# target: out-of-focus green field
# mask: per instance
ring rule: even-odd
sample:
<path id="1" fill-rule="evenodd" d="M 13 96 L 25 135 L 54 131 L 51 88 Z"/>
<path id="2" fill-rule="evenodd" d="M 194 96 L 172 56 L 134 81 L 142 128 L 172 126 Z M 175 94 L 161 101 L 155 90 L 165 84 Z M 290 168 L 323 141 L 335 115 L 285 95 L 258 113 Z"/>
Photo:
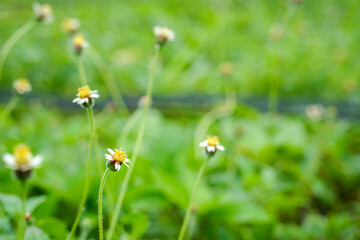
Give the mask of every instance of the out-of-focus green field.
<path id="1" fill-rule="evenodd" d="M 31 81 L 34 90 L 21 100 L 0 130 L 0 154 L 11 152 L 14 145 L 24 142 L 31 146 L 34 153 L 44 155 L 44 162 L 31 179 L 29 195 L 32 219 L 28 226 L 25 239 L 65 239 L 74 220 L 84 185 L 88 144 L 88 123 L 85 111 L 73 103 L 72 111 L 67 110 L 79 86 L 79 78 L 69 36 L 61 31 L 61 21 L 66 17 L 77 17 L 81 22 L 81 31 L 89 42 L 105 59 L 123 95 L 137 97 L 144 95 L 147 86 L 150 60 L 154 51 L 154 37 L 152 31 L 153 25 L 164 25 L 176 30 L 176 40 L 163 48 L 155 80 L 154 95 L 167 97 L 208 95 L 223 96 L 223 85 L 230 84 L 239 97 L 267 97 L 270 83 L 275 79 L 280 83 L 279 99 L 358 102 L 360 35 L 358 27 L 360 20 L 360 4 L 355 0 L 304 1 L 300 4 L 289 1 L 169 1 L 51 1 L 56 19 L 52 24 L 38 26 L 16 44 L 5 64 L 0 90 L 0 115 L 9 99 L 13 80 L 25 76 Z M 239 102 L 233 114 L 215 121 L 208 130 L 208 134 L 217 134 L 227 151 L 220 152 L 210 161 L 198 191 L 188 230 L 189 239 L 282 239 L 360 239 L 360 124 L 355 120 L 337 118 L 330 107 L 321 121 L 314 122 L 302 115 L 279 115 L 274 117 Z M 181 111 L 175 116 L 169 117 L 154 107 L 150 112 L 143 142 L 124 202 L 114 239 L 176 239 L 182 222 L 196 176 L 203 159 L 194 157 L 194 132 L 204 112 L 197 112 L 196 117 L 184 117 Z M 98 144 L 94 152 L 90 192 L 86 204 L 86 209 L 77 232 L 78 239 L 97 239 L 97 204 L 100 179 L 105 167 L 104 153 L 108 147 L 115 148 L 128 117 L 105 105 L 95 109 L 95 120 Z M 15 239 L 20 207 L 19 198 L 20 184 L 1 161 L 0 169 L 0 240 Z M 32 17 L 31 0 L 2 0 L 0 4 L 0 48 L 14 31 Z M 124 166 L 119 173 L 110 173 L 104 197 L 104 224 L 106 233 L 118 193 L 127 170 Z M 92 89 L 99 89 L 101 104 L 111 100 L 101 76 L 85 52 L 84 62 L 89 83 Z M 221 76 L 217 67 L 223 60 L 234 63 L 234 72 L 226 81 Z M 130 158 L 140 125 L 138 121 L 123 146 Z M 55 104 L 57 99 L 62 99 L 62 104 Z M 222 105 L 221 100 L 212 107 Z"/>

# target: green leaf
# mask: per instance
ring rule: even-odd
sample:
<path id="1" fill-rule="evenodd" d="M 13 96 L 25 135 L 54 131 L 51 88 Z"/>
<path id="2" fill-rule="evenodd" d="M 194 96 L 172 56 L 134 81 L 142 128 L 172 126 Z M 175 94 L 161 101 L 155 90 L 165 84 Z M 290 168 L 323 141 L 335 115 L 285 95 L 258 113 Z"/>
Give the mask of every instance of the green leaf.
<path id="1" fill-rule="evenodd" d="M 9 194 L 0 194 L 0 200 L 4 209 L 4 211 L 8 213 L 13 216 L 19 214 L 21 207 L 21 200 L 18 196 Z"/>
<path id="2" fill-rule="evenodd" d="M 131 228 L 130 233 L 131 238 L 134 239 L 138 239 L 143 236 L 146 232 L 148 228 L 149 224 L 149 220 L 148 216 L 143 213 L 139 212 L 135 212 L 137 213 L 130 213 L 125 215 L 122 219 L 124 226 L 125 229 Z"/>
<path id="3" fill-rule="evenodd" d="M 31 226 L 27 228 L 25 233 L 24 240 L 50 240 L 50 238 L 40 229 L 34 226 Z"/>
<path id="4" fill-rule="evenodd" d="M 44 196 L 35 196 L 37 197 L 32 197 L 27 200 L 26 202 L 26 206 L 27 212 L 31 213 L 41 204 L 46 201 L 46 197 Z"/>
<path id="5" fill-rule="evenodd" d="M 37 226 L 40 228 L 46 233 L 53 239 L 65 239 L 67 235 L 67 228 L 65 223 L 55 218 L 45 218 L 38 221 L 37 222 Z"/>

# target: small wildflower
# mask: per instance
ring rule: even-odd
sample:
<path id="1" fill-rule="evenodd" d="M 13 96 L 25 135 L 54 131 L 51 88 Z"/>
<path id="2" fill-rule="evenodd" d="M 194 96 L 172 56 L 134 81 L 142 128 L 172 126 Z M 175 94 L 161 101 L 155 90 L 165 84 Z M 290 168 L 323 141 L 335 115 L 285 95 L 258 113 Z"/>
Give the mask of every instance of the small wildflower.
<path id="1" fill-rule="evenodd" d="M 33 9 L 36 16 L 36 19 L 40 22 L 49 23 L 53 21 L 54 19 L 53 13 L 51 5 L 47 4 L 44 4 L 42 5 L 38 3 L 34 3 L 33 5 Z"/>
<path id="2" fill-rule="evenodd" d="M 28 212 L 26 212 L 25 218 L 27 222 L 30 222 L 32 218 L 32 215 Z"/>
<path id="3" fill-rule="evenodd" d="M 268 32 L 270 39 L 275 41 L 279 40 L 283 37 L 284 33 L 284 29 L 282 25 L 280 24 L 273 24 L 269 29 L 269 34 Z"/>
<path id="4" fill-rule="evenodd" d="M 77 54 L 81 54 L 83 50 L 84 49 L 88 47 L 89 45 L 87 41 L 85 39 L 83 35 L 79 34 L 78 34 L 73 37 L 73 46 L 74 50 Z"/>
<path id="5" fill-rule="evenodd" d="M 305 112 L 307 116 L 310 120 L 314 122 L 318 122 L 318 121 L 322 120 L 326 112 L 325 108 L 320 104 L 313 104 L 315 105 L 310 105 L 306 107 Z"/>
<path id="6" fill-rule="evenodd" d="M 233 64 L 230 62 L 225 62 L 227 61 L 223 62 L 219 65 L 219 69 L 220 73 L 224 76 L 230 76 L 232 74 L 233 70 Z"/>
<path id="7" fill-rule="evenodd" d="M 88 87 L 90 86 L 85 86 L 78 88 L 78 94 L 77 92 L 76 97 L 73 101 L 73 103 L 76 103 L 84 107 L 84 108 L 88 108 L 93 106 L 95 102 L 95 98 L 99 98 L 99 95 L 97 90 L 93 90 L 93 91 Z"/>
<path id="8" fill-rule="evenodd" d="M 113 150 L 109 148 L 107 149 L 110 154 L 105 154 L 105 158 L 107 159 L 107 165 L 111 171 L 119 171 L 121 167 L 122 164 L 124 164 L 128 167 L 130 166 L 126 163 L 131 163 L 129 159 L 128 159 L 125 151 L 122 151 L 122 148 Z"/>
<path id="9" fill-rule="evenodd" d="M 79 30 L 80 26 L 80 21 L 78 19 L 74 18 L 67 18 L 63 20 L 62 25 L 62 29 L 67 33 L 71 34 L 75 33 Z"/>
<path id="10" fill-rule="evenodd" d="M 6 163 L 7 167 L 14 170 L 16 175 L 19 179 L 24 180 L 28 178 L 30 176 L 32 169 L 39 167 L 43 159 L 42 156 L 38 155 L 34 157 L 30 149 L 30 147 L 25 144 L 21 143 L 23 144 L 18 144 L 14 149 L 13 154 L 7 153 L 6 152 L 3 156 L 3 161 Z"/>
<path id="11" fill-rule="evenodd" d="M 20 78 L 16 80 L 15 80 L 13 84 L 13 87 L 18 94 L 21 95 L 25 94 L 26 93 L 31 91 L 32 89 L 31 85 L 28 80 L 29 79 L 24 78 Z"/>
<path id="12" fill-rule="evenodd" d="M 156 41 L 157 45 L 161 46 L 162 45 L 166 44 L 168 42 L 174 41 L 175 39 L 175 32 L 170 29 L 166 27 L 155 26 L 153 29 L 154 34 L 156 37 Z"/>
<path id="13" fill-rule="evenodd" d="M 224 151 L 225 149 L 221 144 L 220 146 L 219 138 L 216 136 L 207 136 L 205 140 L 199 144 L 200 147 L 204 147 L 205 148 L 205 152 L 211 156 L 216 153 L 216 150 Z"/>
<path id="14" fill-rule="evenodd" d="M 139 100 L 138 103 L 138 107 L 143 107 L 149 100 L 149 105 L 152 105 L 153 101 L 151 97 L 149 98 L 145 95 L 146 96 L 142 96 Z"/>

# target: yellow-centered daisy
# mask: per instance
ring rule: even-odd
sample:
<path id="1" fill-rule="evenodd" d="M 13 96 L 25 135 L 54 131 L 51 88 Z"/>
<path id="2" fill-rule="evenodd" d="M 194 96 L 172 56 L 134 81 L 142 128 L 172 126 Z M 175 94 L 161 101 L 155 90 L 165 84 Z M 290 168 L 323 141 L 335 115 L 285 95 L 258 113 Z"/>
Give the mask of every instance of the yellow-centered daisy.
<path id="1" fill-rule="evenodd" d="M 34 157 L 31 151 L 30 147 L 25 144 L 21 143 L 21 144 L 16 145 L 13 151 L 13 154 L 7 153 L 6 152 L 3 156 L 3 160 L 6 164 L 8 168 L 18 171 L 24 172 L 29 171 L 35 168 L 39 167 L 43 159 L 42 156 L 38 155 Z"/>
<path id="2" fill-rule="evenodd" d="M 74 18 L 67 18 L 63 20 L 62 25 L 62 29 L 66 32 L 70 34 L 72 34 L 78 31 L 80 27 L 80 21 L 78 19 Z"/>
<path id="3" fill-rule="evenodd" d="M 170 29 L 166 27 L 155 26 L 153 29 L 154 35 L 156 36 L 156 40 L 157 44 L 162 45 L 168 42 L 176 40 L 175 39 L 175 32 Z"/>
<path id="4" fill-rule="evenodd" d="M 31 91 L 32 89 L 30 82 L 25 78 L 18 78 L 20 79 L 16 79 L 13 84 L 13 87 L 18 94 L 22 95 L 26 93 Z"/>
<path id="5" fill-rule="evenodd" d="M 49 23 L 53 21 L 54 19 L 53 13 L 51 5 L 47 4 L 44 4 L 42 5 L 38 3 L 34 3 L 33 5 L 33 9 L 36 16 L 36 19 L 40 22 Z"/>
<path id="6" fill-rule="evenodd" d="M 99 95 L 97 90 L 91 90 L 88 85 L 81 87 L 79 87 L 77 92 L 76 97 L 73 101 L 73 102 L 78 104 L 86 108 L 88 107 L 92 107 L 93 106 L 95 102 L 95 98 L 99 98 Z"/>
<path id="7" fill-rule="evenodd" d="M 118 149 L 113 149 L 109 148 L 107 149 L 110 154 L 105 154 L 105 158 L 107 159 L 107 166 L 113 171 L 119 171 L 121 167 L 122 164 L 126 165 L 128 167 L 130 166 L 126 163 L 131 163 L 129 159 L 128 159 L 125 151 L 122 151 L 122 148 Z"/>
<path id="8" fill-rule="evenodd" d="M 207 154 L 213 154 L 217 151 L 216 150 L 224 151 L 226 149 L 221 145 L 220 144 L 218 136 L 207 136 L 205 140 L 199 144 L 200 147 L 204 147 Z"/>
<path id="9" fill-rule="evenodd" d="M 84 49 L 88 47 L 89 45 L 87 41 L 85 40 L 84 36 L 80 34 L 76 34 L 73 38 L 73 45 L 74 51 L 78 54 L 80 54 L 83 50 Z"/>

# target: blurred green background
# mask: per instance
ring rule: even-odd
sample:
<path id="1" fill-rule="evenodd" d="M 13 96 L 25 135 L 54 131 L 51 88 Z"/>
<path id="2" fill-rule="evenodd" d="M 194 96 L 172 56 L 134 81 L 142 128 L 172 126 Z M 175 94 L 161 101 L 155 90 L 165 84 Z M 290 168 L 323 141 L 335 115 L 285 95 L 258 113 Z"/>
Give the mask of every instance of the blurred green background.
<path id="1" fill-rule="evenodd" d="M 69 36 L 61 31 L 61 21 L 67 17 L 77 17 L 81 22 L 81 31 L 91 45 L 101 54 L 115 78 L 117 85 L 126 99 L 136 99 L 145 94 L 149 72 L 149 65 L 154 49 L 153 25 L 165 25 L 176 31 L 176 41 L 167 45 L 162 51 L 153 94 L 158 97 L 189 96 L 193 97 L 213 96 L 216 101 L 212 100 L 199 112 L 195 101 L 187 102 L 193 109 L 193 115 L 184 115 L 180 103 L 172 102 L 172 115 L 165 114 L 156 102 L 151 110 L 139 158 L 133 173 L 116 230 L 116 239 L 176 239 L 202 158 L 194 158 L 194 132 L 206 110 L 223 105 L 224 86 L 235 90 L 239 99 L 249 97 L 266 99 L 273 79 L 279 80 L 279 96 L 282 101 L 308 102 L 314 101 L 347 102 L 358 103 L 359 53 L 360 33 L 358 29 L 360 6 L 357 0 L 299 1 L 226 1 L 173 1 L 75 1 L 48 1 L 54 8 L 55 21 L 48 25 L 39 25 L 17 43 L 6 61 L 0 89 L 1 112 L 9 99 L 13 80 L 20 77 L 27 77 L 33 86 L 33 91 L 21 100 L 0 131 L 0 153 L 11 152 L 14 145 L 24 142 L 31 146 L 35 154 L 42 154 L 45 158 L 43 166 L 35 171 L 29 193 L 32 218 L 26 233 L 26 239 L 64 239 L 74 219 L 84 184 L 88 141 L 88 123 L 85 111 L 71 102 L 80 83 Z M 299 110 L 300 114 L 286 114 L 271 116 L 239 101 L 233 113 L 214 122 L 207 132 L 218 135 L 226 150 L 217 154 L 210 162 L 199 189 L 188 231 L 188 239 L 360 239 L 360 123 L 355 119 L 338 118 L 333 108 L 329 108 L 319 121 L 313 121 L 304 115 L 304 105 Z M 101 96 L 95 114 L 99 144 L 94 153 L 91 187 L 84 216 L 77 232 L 78 239 L 97 239 L 97 197 L 100 178 L 105 167 L 103 155 L 108 147 L 114 148 L 129 117 L 109 107 L 110 96 L 99 72 L 86 53 L 84 59 L 88 80 L 92 89 L 98 89 Z M 17 197 L 21 188 L 9 169 L 2 163 L 0 167 L 0 239 L 14 239 L 20 206 Z M 0 5 L 0 48 L 13 32 L 32 17 L 31 0 L 1 0 Z M 105 193 L 105 231 L 108 227 L 110 215 L 126 171 L 123 167 L 120 172 L 110 174 Z M 139 127 L 137 122 L 124 146 L 130 158 Z M 226 78 L 221 76 L 218 67 L 224 60 L 234 64 L 233 74 Z"/>

